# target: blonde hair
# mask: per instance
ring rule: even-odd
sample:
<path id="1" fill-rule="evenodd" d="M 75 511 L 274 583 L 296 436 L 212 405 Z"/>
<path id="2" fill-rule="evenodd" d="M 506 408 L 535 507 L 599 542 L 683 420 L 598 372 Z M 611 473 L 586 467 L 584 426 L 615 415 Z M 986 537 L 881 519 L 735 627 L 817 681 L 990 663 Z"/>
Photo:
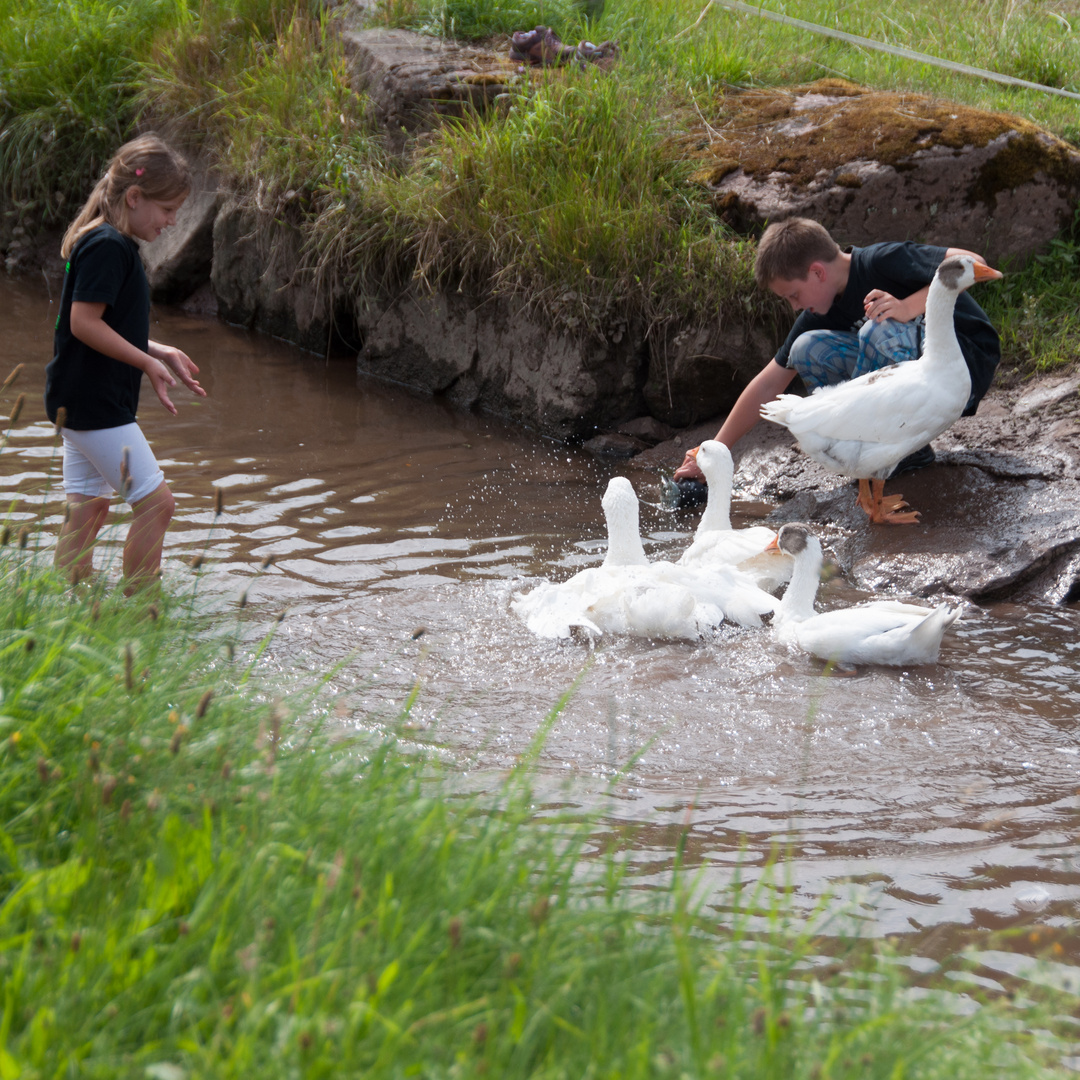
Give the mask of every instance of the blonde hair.
<path id="1" fill-rule="evenodd" d="M 776 280 L 792 281 L 805 279 L 813 262 L 830 262 L 840 254 L 839 246 L 824 227 L 811 219 L 795 217 L 768 226 L 759 242 L 755 263 L 755 280 L 759 287 L 766 288 Z"/>
<path id="2" fill-rule="evenodd" d="M 122 232 L 127 232 L 128 209 L 125 198 L 128 188 L 137 187 L 148 199 L 166 201 L 186 195 L 191 187 L 190 173 L 185 159 L 153 133 L 147 133 L 123 145 L 111 160 L 105 173 L 96 184 L 82 209 L 65 232 L 61 247 L 62 258 L 67 259 L 78 242 L 86 233 L 107 222 Z"/>

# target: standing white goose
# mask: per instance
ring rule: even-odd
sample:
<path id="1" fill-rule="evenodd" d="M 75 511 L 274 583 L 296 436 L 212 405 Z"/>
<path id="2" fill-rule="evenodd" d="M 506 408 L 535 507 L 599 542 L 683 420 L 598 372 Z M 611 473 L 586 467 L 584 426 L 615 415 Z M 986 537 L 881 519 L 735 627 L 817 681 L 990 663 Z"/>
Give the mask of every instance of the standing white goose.
<path id="1" fill-rule="evenodd" d="M 779 552 L 765 550 L 777 534 L 766 526 L 755 526 L 734 530 L 731 525 L 730 508 L 734 477 L 734 464 L 729 448 L 716 440 L 706 440 L 692 453 L 708 484 L 708 500 L 691 544 L 678 560 L 679 565 L 699 567 L 734 566 L 747 573 L 763 590 L 772 591 L 791 578 L 792 559 Z"/>
<path id="2" fill-rule="evenodd" d="M 948 258 L 939 265 L 927 295 L 923 354 L 916 360 L 886 367 L 835 386 L 822 387 L 806 398 L 785 394 L 761 407 L 762 416 L 789 428 L 803 452 L 834 473 L 859 479 L 859 504 L 874 523 L 905 524 L 918 521 L 918 512 L 900 512 L 907 505 L 899 495 L 883 497 L 884 482 L 905 456 L 926 445 L 952 425 L 962 415 L 971 394 L 971 379 L 955 331 L 953 312 L 959 294 L 978 281 L 1000 278 L 1001 273 L 965 255 Z"/>
<path id="3" fill-rule="evenodd" d="M 677 566 L 668 562 L 648 562 L 639 533 L 639 504 L 629 480 L 618 476 L 610 481 L 602 501 L 608 528 L 608 549 L 602 566 L 585 569 L 559 585 L 545 582 L 527 594 L 517 596 L 510 605 L 536 635 L 551 638 L 568 637 L 575 626 L 593 634 L 624 633 L 649 637 L 697 637 L 727 617 L 743 625 L 761 625 L 760 614 L 775 609 L 776 600 L 756 587 L 750 579 L 730 568 L 707 571 Z"/>
<path id="4" fill-rule="evenodd" d="M 944 604 L 932 609 L 894 601 L 879 601 L 818 614 L 814 608 L 823 557 L 820 541 L 804 523 L 790 523 L 782 526 L 774 544 L 794 558 L 794 570 L 791 581 L 774 615 L 773 626 L 778 640 L 798 647 L 820 658 L 842 664 L 869 663 L 895 665 L 936 663 L 944 631 L 960 617 L 960 608 L 950 608 Z"/>

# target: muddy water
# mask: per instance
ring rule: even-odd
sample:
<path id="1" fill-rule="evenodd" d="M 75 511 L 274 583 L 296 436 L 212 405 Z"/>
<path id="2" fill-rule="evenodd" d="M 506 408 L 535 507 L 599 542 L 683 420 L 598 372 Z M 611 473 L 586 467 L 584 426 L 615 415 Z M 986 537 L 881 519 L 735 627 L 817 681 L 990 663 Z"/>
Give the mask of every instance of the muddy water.
<path id="1" fill-rule="evenodd" d="M 208 400 L 178 392 L 179 417 L 170 419 L 145 388 L 141 420 L 177 496 L 178 512 L 166 549 L 166 578 L 179 585 L 192 574 L 184 559 L 205 551 L 209 559 L 200 588 L 226 608 L 245 593 L 257 612 L 287 612 L 269 657 L 284 672 L 342 666 L 334 681 L 349 703 L 343 723 L 388 721 L 414 683 L 422 688 L 410 721 L 417 738 L 437 745 L 478 784 L 492 784 L 527 749 L 554 703 L 579 679 L 576 691 L 550 732 L 540 760 L 546 799 L 567 807 L 604 804 L 604 822 L 642 884 L 664 881 L 681 831 L 690 863 L 703 871 L 702 889 L 736 875 L 751 887 L 774 850 L 785 860 L 777 877 L 807 906 L 831 892 L 873 933 L 921 935 L 928 953 L 934 939 L 1029 923 L 1065 942 L 1067 960 L 1080 896 L 1078 792 L 1080 788 L 1080 618 L 1074 609 L 970 608 L 946 640 L 939 665 L 909 670 L 867 669 L 850 678 L 824 679 L 820 664 L 777 645 L 767 633 L 725 628 L 700 643 L 614 640 L 591 653 L 584 644 L 537 641 L 507 609 L 511 595 L 542 575 L 560 579 L 603 556 L 601 492 L 617 466 L 394 388 L 358 381 L 349 361 L 330 361 L 213 321 L 157 309 L 154 337 L 183 347 L 200 365 Z M 39 401 L 56 307 L 43 288 L 4 282 L 0 321 L 5 367 L 25 361 L 28 409 L 0 463 L 0 497 L 18 520 L 46 517 L 45 546 L 60 519 L 58 467 Z M 642 524 L 651 553 L 678 554 L 697 520 L 645 505 Z M 122 517 L 98 558 L 115 573 Z M 841 579 L 820 594 L 826 604 L 859 598 Z M 656 476 L 627 472 L 646 499 L 655 491 Z M 1010 967 L 1003 953 L 986 953 L 988 974 Z M 225 490 L 226 511 L 214 521 L 213 484 Z M 743 520 L 768 508 L 742 505 Z"/>

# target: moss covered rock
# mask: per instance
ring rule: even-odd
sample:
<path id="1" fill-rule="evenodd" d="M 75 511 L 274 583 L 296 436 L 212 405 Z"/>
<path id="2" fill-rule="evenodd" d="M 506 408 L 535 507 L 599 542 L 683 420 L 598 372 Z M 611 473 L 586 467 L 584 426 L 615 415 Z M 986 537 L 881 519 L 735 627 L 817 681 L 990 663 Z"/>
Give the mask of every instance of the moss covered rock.
<path id="1" fill-rule="evenodd" d="M 719 213 L 744 232 L 795 214 L 821 221 L 841 243 L 862 245 L 879 240 L 912 240 L 972 248 L 992 261 L 1021 260 L 1045 246 L 1069 222 L 1080 197 L 1080 152 L 1027 120 L 906 93 L 871 91 L 834 79 L 794 88 L 733 92 L 720 96 L 707 123 L 673 141 L 674 148 L 696 163 L 693 180 L 711 192 Z"/>

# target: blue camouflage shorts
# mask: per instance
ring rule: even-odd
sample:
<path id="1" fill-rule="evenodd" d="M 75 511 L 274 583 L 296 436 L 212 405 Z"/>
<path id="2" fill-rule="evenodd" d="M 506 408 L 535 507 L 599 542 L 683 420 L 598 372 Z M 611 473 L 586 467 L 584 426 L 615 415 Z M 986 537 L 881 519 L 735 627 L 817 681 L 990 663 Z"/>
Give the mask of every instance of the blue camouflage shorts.
<path id="1" fill-rule="evenodd" d="M 800 335 L 790 349 L 788 365 L 800 375 L 809 390 L 846 381 L 890 365 L 918 358 L 921 351 L 923 332 L 923 315 L 906 323 L 890 319 L 879 322 L 868 320 L 855 332 L 812 330 Z"/>

